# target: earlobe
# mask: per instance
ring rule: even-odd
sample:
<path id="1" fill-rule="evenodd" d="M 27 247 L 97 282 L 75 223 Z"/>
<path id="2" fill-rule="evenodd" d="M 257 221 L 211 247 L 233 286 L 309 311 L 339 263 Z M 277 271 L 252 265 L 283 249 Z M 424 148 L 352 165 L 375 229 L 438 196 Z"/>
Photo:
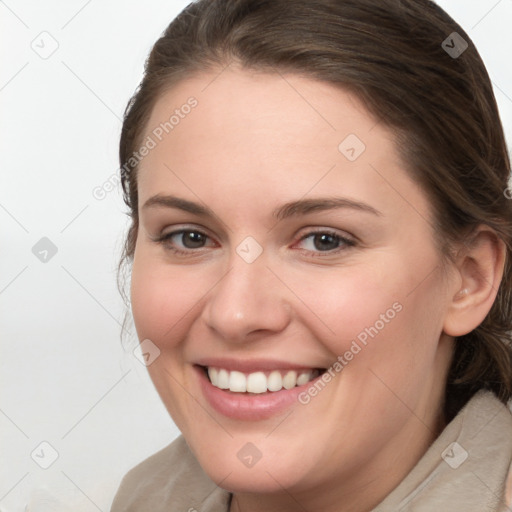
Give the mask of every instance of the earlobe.
<path id="1" fill-rule="evenodd" d="M 447 335 L 455 337 L 464 335 L 472 331 L 481 324 L 489 312 L 494 302 L 503 276 L 506 254 L 506 247 L 504 243 L 490 227 L 482 226 L 477 231 L 472 240 L 471 244 L 466 246 L 457 262 L 457 269 L 459 276 L 456 291 L 451 290 L 452 296 L 447 309 L 443 330 Z"/>

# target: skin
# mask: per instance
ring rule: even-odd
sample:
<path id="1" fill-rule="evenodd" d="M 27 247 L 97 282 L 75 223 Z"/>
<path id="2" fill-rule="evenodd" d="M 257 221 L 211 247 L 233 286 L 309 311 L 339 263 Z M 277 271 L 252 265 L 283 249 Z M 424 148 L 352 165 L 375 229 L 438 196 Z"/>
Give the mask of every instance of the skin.
<path id="1" fill-rule="evenodd" d="M 435 246 L 431 207 L 422 189 L 410 179 L 394 145 L 393 134 L 370 115 L 354 96 L 329 84 L 302 77 L 249 71 L 232 65 L 224 70 L 210 70 L 180 82 L 160 97 L 146 126 L 145 137 L 192 95 L 199 103 L 141 162 L 138 175 L 140 224 L 134 257 L 131 290 L 132 309 L 139 340 L 150 339 L 162 353 L 147 369 L 164 403 L 207 475 L 234 494 L 231 510 L 258 511 L 367 511 L 377 505 L 409 472 L 444 426 L 441 410 L 447 371 L 452 357 L 453 337 L 470 331 L 482 321 L 493 303 L 502 274 L 505 248 L 483 227 L 475 245 L 444 271 Z M 373 324 L 397 301 L 402 308 L 307 406 L 299 403 L 268 420 L 244 421 L 227 418 L 211 408 L 201 392 L 192 364 L 202 357 L 230 357 L 238 359 L 279 359 L 306 366 L 327 368 L 349 349 L 357 335 Z M 381 215 L 345 208 L 316 211 L 276 221 L 271 211 L 289 201 L 337 196 L 363 202 L 378 210 Z M 169 194 L 210 207 L 215 216 L 205 217 L 172 208 L 142 206 L 155 194 Z M 185 228 L 207 234 L 203 247 L 188 249 L 180 235 L 165 243 L 154 241 L 161 235 Z M 355 247 L 344 244 L 327 252 L 314 244 L 314 231 L 326 231 L 357 240 Z M 367 148 L 354 162 L 349 161 L 337 148 L 348 134 L 356 134 Z M 263 253 L 251 264 L 239 256 L 235 249 L 249 235 L 263 247 Z M 248 441 L 254 444 L 263 456 L 251 469 L 243 466 L 236 454 Z M 174 254 L 172 247 L 189 252 L 183 255 Z M 461 297 L 456 293 L 463 287 L 469 292 Z"/>

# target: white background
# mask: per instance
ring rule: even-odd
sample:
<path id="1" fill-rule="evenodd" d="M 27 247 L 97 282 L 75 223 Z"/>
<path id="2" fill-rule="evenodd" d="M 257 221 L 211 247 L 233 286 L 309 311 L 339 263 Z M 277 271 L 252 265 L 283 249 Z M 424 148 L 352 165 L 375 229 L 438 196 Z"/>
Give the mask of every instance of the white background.
<path id="1" fill-rule="evenodd" d="M 0 326 L 1 338 L 0 381 L 0 511 L 108 511 L 120 479 L 128 469 L 175 438 L 178 433 L 148 379 L 145 367 L 133 356 L 131 344 L 136 344 L 135 332 L 122 347 L 119 331 L 125 308 L 116 287 L 115 272 L 128 220 L 118 184 L 102 201 L 94 198 L 92 190 L 108 181 L 116 182 L 118 140 L 124 108 L 140 79 L 146 54 L 161 32 L 188 1 L 80 0 L 56 1 L 0 0 L 0 174 Z M 512 0 L 444 0 L 438 2 L 463 26 L 479 49 L 493 82 L 508 140 L 512 141 L 512 32 Z M 40 262 L 31 249 L 42 237 L 48 237 L 59 250 L 47 263 Z M 42 469 L 30 456 L 42 464 L 51 462 L 53 451 L 40 442 L 48 442 L 59 456 L 48 469 Z M 45 60 L 30 45 L 44 53 L 54 44 L 59 48 Z"/>

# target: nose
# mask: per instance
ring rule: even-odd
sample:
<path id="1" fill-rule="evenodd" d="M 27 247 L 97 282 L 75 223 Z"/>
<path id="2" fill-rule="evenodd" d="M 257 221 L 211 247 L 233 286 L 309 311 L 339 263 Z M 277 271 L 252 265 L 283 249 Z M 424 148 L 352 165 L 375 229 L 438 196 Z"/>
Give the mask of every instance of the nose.
<path id="1" fill-rule="evenodd" d="M 290 322 L 291 306 L 285 294 L 287 290 L 268 267 L 263 255 L 251 263 L 247 263 L 235 252 L 231 258 L 229 270 L 211 291 L 202 313 L 203 319 L 209 328 L 216 332 L 224 341 L 235 343 L 243 342 L 258 336 L 267 336 L 283 331 Z"/>

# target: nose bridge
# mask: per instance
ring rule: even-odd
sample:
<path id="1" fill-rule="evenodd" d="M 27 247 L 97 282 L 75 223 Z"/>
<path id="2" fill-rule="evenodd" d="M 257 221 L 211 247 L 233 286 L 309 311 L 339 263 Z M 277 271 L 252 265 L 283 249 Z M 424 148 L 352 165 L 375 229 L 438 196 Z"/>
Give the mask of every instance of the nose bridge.
<path id="1" fill-rule="evenodd" d="M 211 292 L 204 310 L 205 323 L 226 340 L 235 341 L 243 341 L 252 331 L 268 331 L 276 332 L 284 329 L 289 322 L 289 306 L 286 300 L 284 287 L 280 287 L 273 274 L 267 267 L 267 260 L 261 246 L 257 247 L 254 240 L 245 240 L 236 247 L 230 256 L 228 271 Z"/>

